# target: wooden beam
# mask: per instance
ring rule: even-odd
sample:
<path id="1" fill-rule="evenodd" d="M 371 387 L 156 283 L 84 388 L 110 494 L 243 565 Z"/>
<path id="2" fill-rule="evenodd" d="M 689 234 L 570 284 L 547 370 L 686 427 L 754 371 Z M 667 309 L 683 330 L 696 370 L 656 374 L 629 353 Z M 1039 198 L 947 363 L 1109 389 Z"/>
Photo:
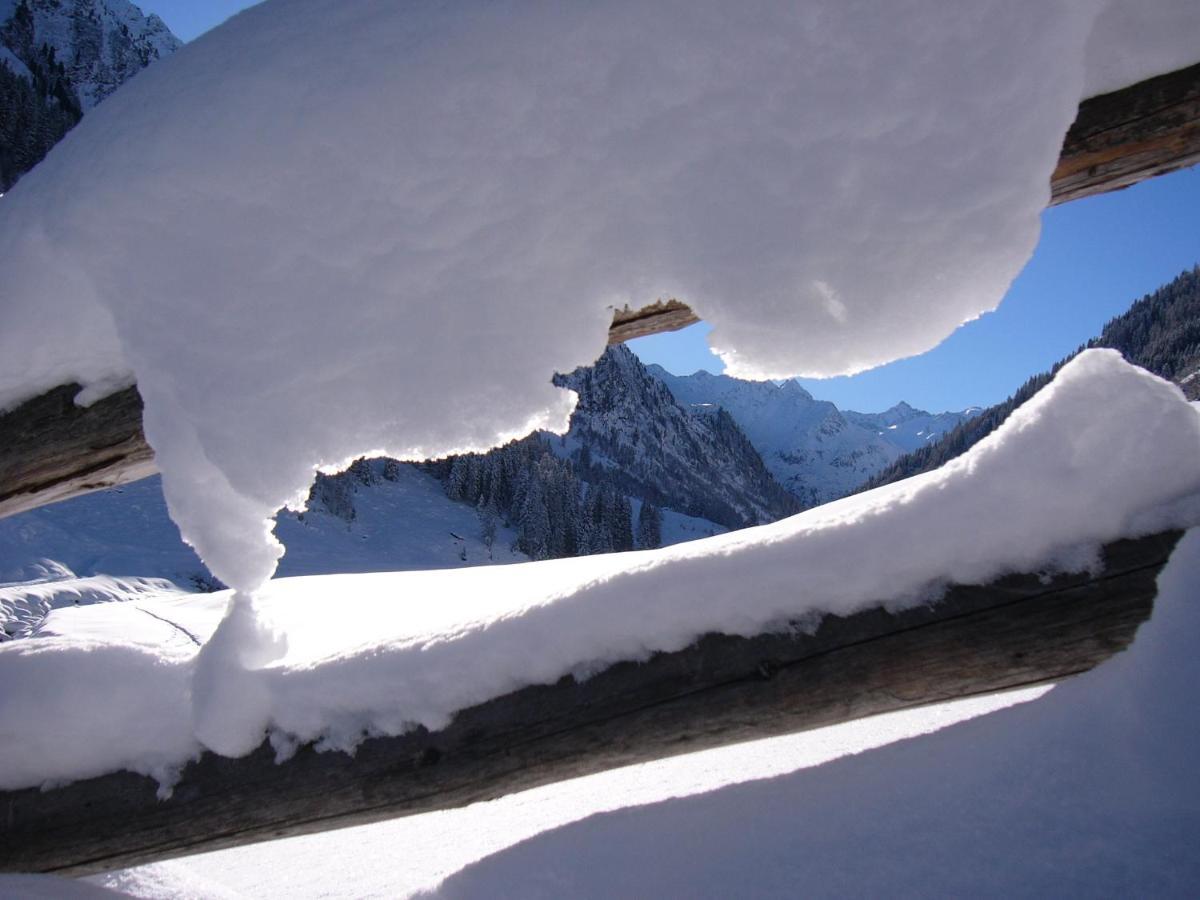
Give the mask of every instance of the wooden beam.
<path id="1" fill-rule="evenodd" d="M 609 346 L 636 338 L 678 330 L 700 321 L 699 317 L 684 303 L 676 299 L 660 300 L 636 311 L 626 308 L 615 311 L 608 337 Z"/>
<path id="2" fill-rule="evenodd" d="M 141 402 L 133 388 L 83 411 L 68 403 L 71 392 L 61 387 L 34 400 L 0 418 L 0 517 L 75 495 L 142 477 L 154 471 L 152 456 L 140 429 Z M 1059 164 L 1051 179 L 1051 205 L 1123 187 L 1200 161 L 1200 68 L 1199 64 L 1084 101 L 1065 140 Z M 665 299 L 638 310 L 616 310 L 609 334 L 609 344 L 680 329 L 700 320 L 687 305 L 675 299 Z M 61 419 L 52 422 L 46 411 L 55 410 Z"/>
<path id="3" fill-rule="evenodd" d="M 145 477 L 155 472 L 153 453 L 142 432 L 142 401 L 135 387 L 130 387 L 84 408 L 73 403 L 81 387 L 76 384 L 59 387 L 0 417 L 0 518 L 73 496 Z"/>
<path id="4" fill-rule="evenodd" d="M 1200 63 L 1185 69 L 1155 77 L 1129 88 L 1091 98 L 1081 104 L 1075 121 L 1065 139 L 1059 163 L 1051 178 L 1052 205 L 1125 188 L 1144 180 L 1200 163 Z"/>
<path id="5" fill-rule="evenodd" d="M 366 740 L 353 756 L 303 747 L 291 760 L 277 766 L 268 744 L 241 760 L 207 755 L 187 767 L 170 800 L 157 801 L 153 780 L 124 772 L 45 791 L 34 789 L 0 793 L 0 870 L 82 875 L 199 852 L 459 806 L 602 770 L 708 748 L 829 725 L 874 714 L 1051 681 L 1085 671 L 1127 646 L 1152 609 L 1156 577 L 1181 535 L 1173 532 L 1106 546 L 1102 576 L 1012 576 L 989 585 L 953 587 L 940 603 L 892 614 L 878 608 L 843 618 L 829 615 L 812 634 L 798 628 L 746 638 L 710 634 L 680 652 L 657 654 L 645 663 L 620 663 L 580 684 L 568 677 L 553 685 L 529 687 L 462 711 L 445 730 Z"/>

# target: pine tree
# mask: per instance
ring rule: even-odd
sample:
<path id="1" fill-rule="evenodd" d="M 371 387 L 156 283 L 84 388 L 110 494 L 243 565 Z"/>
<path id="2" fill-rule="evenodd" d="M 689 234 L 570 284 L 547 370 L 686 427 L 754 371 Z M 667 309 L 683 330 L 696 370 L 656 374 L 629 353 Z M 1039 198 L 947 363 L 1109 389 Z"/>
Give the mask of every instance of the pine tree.
<path id="1" fill-rule="evenodd" d="M 480 522 L 480 531 L 481 539 L 488 552 L 488 558 L 493 559 L 493 547 L 496 536 L 497 526 L 495 510 L 481 498 L 477 507 L 477 512 Z"/>
<path id="2" fill-rule="evenodd" d="M 639 511 L 637 526 L 637 546 L 641 549 L 653 549 L 661 547 L 662 543 L 661 529 L 662 525 L 662 516 L 659 508 L 648 502 L 643 502 Z"/>

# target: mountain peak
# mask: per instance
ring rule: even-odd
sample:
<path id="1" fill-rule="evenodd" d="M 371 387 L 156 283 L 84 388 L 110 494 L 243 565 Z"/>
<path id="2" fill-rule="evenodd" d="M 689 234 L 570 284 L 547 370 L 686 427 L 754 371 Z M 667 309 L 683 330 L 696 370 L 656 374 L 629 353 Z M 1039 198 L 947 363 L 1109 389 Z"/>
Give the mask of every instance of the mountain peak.
<path id="1" fill-rule="evenodd" d="M 780 384 L 780 389 L 789 394 L 794 395 L 805 400 L 812 401 L 816 398 L 794 379 L 790 379 Z"/>

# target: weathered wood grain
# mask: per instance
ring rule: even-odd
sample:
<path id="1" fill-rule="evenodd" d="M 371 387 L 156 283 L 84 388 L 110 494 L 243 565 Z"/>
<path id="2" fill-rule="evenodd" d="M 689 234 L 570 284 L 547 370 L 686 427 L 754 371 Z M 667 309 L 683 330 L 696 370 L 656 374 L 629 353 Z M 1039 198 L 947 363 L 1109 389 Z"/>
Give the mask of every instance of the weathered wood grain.
<path id="1" fill-rule="evenodd" d="M 64 401 L 70 389 L 59 387 L 0 418 L 0 517 L 99 488 L 139 478 L 153 472 L 153 458 L 140 429 L 140 400 L 133 388 L 83 411 Z M 1052 205 L 1119 188 L 1200 162 L 1200 68 L 1199 64 L 1115 92 L 1084 101 L 1064 142 L 1060 161 L 1051 180 Z M 639 310 L 616 310 L 609 334 L 609 343 L 680 329 L 700 320 L 685 303 L 667 298 Z M 46 415 L 48 410 L 56 410 L 60 421 Z"/>
<path id="2" fill-rule="evenodd" d="M 94 490 L 136 480 L 154 472 L 153 452 L 145 440 L 142 428 L 143 403 L 135 387 L 128 388 L 84 408 L 74 404 L 80 385 L 64 385 L 40 396 L 13 411 L 0 416 L 0 517 Z"/>
<path id="3" fill-rule="evenodd" d="M 608 336 L 608 344 L 611 345 L 654 334 L 678 330 L 700 321 L 699 317 L 684 303 L 676 299 L 658 300 L 653 304 L 634 311 L 627 307 L 615 312 Z"/>
<path id="4" fill-rule="evenodd" d="M 1188 68 L 1153 78 L 1129 88 L 1089 99 L 1080 105 L 1077 118 L 1066 136 L 1059 163 L 1051 178 L 1052 205 L 1123 188 L 1200 162 L 1200 63 Z"/>
<path id="5" fill-rule="evenodd" d="M 621 663 L 580 684 L 567 677 L 553 685 L 527 688 L 462 711 L 445 731 L 366 740 L 353 757 L 303 748 L 288 762 L 277 766 L 267 745 L 239 761 L 208 755 L 187 768 L 171 799 L 158 802 L 152 780 L 123 772 L 43 792 L 35 789 L 0 794 L 0 870 L 85 874 L 197 852 L 458 806 L 610 768 L 753 739 L 805 730 L 932 702 L 1058 680 L 1092 667 L 1127 646 L 1152 609 L 1156 576 L 1177 542 L 1178 532 L 1108 545 L 1103 576 L 1008 577 L 987 586 L 954 586 L 939 604 L 892 614 L 878 608 L 847 617 L 826 617 L 812 634 L 793 629 L 746 638 L 710 634 L 680 652 L 658 654 L 645 663 Z"/>

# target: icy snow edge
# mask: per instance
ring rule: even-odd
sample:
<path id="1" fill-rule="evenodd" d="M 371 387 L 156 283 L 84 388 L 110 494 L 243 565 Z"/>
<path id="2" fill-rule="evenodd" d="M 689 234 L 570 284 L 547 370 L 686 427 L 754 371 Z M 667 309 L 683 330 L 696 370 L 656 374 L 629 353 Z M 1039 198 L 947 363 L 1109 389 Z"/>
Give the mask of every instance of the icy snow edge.
<path id="1" fill-rule="evenodd" d="M 253 748 L 268 732 L 283 753 L 300 741 L 349 750 L 366 734 L 398 734 L 418 724 L 436 730 L 447 725 L 455 711 L 526 686 L 685 646 L 707 631 L 749 635 L 816 612 L 850 613 L 880 602 L 901 607 L 927 601 L 944 583 L 982 583 L 1012 571 L 1078 570 L 1094 565 L 1100 543 L 1200 522 L 1200 416 L 1176 387 L 1124 362 L 1115 351 L 1095 350 L 1080 355 L 989 439 L 941 470 L 764 526 L 661 550 L 482 569 L 296 578 L 269 582 L 260 598 L 261 610 L 286 639 L 286 655 L 261 667 L 231 665 L 225 674 L 239 687 L 192 681 L 195 651 L 180 643 L 165 647 L 102 625 L 126 604 L 54 612 L 45 637 L 0 646 L 0 788 L 9 789 L 80 778 L 128 767 L 169 782 L 177 768 L 203 749 L 192 730 L 190 709 L 216 691 L 231 705 L 224 710 L 231 737 Z M 163 600 L 163 617 L 188 616 L 192 633 L 212 633 L 221 609 L 221 595 Z"/>

